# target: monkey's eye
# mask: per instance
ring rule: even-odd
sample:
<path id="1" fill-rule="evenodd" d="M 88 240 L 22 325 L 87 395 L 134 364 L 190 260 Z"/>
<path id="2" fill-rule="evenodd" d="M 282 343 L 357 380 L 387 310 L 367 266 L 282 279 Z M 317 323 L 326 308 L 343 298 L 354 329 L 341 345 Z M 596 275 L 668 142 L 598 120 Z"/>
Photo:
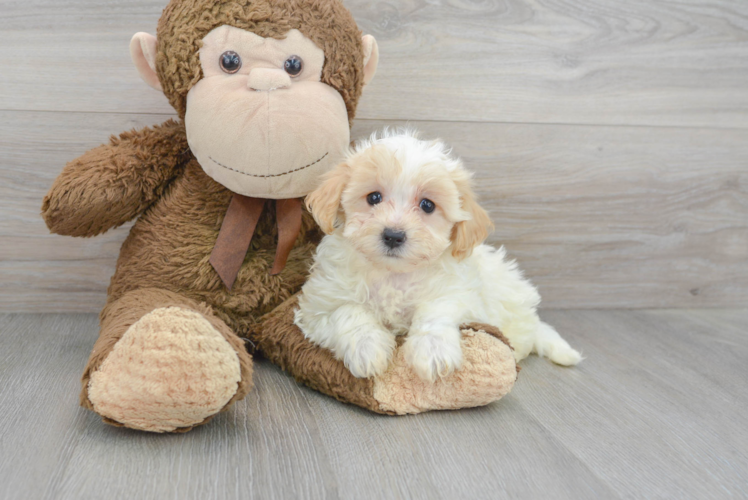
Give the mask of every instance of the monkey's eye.
<path id="1" fill-rule="evenodd" d="M 432 213 L 435 209 L 435 203 L 428 199 L 422 199 L 420 203 L 420 208 L 426 213 Z"/>
<path id="2" fill-rule="evenodd" d="M 293 55 L 288 58 L 284 63 L 284 69 L 290 76 L 295 77 L 301 73 L 303 69 L 303 63 L 302 59 L 297 56 Z"/>
<path id="3" fill-rule="evenodd" d="M 232 74 L 238 72 L 242 65 L 241 57 L 235 52 L 233 51 L 225 51 L 220 57 L 219 63 L 222 69 L 225 73 Z"/>
<path id="4" fill-rule="evenodd" d="M 382 202 L 382 196 L 380 192 L 373 192 L 368 195 L 367 196 L 367 203 L 372 206 L 376 205 Z"/>

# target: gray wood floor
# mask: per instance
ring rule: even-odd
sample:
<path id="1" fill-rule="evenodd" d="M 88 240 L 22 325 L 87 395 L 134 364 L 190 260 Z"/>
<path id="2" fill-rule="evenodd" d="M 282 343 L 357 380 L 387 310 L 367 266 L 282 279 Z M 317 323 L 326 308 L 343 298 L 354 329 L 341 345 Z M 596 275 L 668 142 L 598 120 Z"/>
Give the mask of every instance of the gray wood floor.
<path id="1" fill-rule="evenodd" d="M 425 498 L 746 498 L 748 486 L 748 311 L 684 310 L 635 311 L 611 310 L 546 310 L 542 315 L 588 356 L 576 369 L 564 369 L 532 356 L 525 362 L 514 392 L 486 408 L 403 417 L 384 417 L 342 404 L 299 385 L 267 361 L 256 362 L 256 387 L 245 400 L 206 426 L 184 435 L 154 435 L 109 427 L 76 405 L 78 378 L 97 332 L 97 318 L 90 314 L 0 314 L 0 499 L 170 498 L 278 498 Z"/>
<path id="2" fill-rule="evenodd" d="M 246 399 L 205 427 L 184 435 L 157 436 L 109 427 L 77 406 L 78 378 L 98 332 L 95 314 L 36 314 L 60 311 L 90 313 L 100 310 L 127 225 L 92 240 L 50 236 L 39 215 L 40 201 L 65 163 L 121 131 L 162 122 L 175 115 L 163 96 L 145 86 L 132 67 L 127 49 L 132 33 L 153 32 L 166 0 L 0 0 L 0 311 L 35 313 L 0 315 L 0 499 L 228 498 L 747 498 L 748 489 L 748 310 L 699 308 L 746 308 L 748 293 L 748 1 L 737 0 L 345 0 L 365 33 L 376 35 L 382 52 L 379 73 L 362 98 L 353 132 L 355 138 L 384 125 L 410 122 L 430 137 L 444 137 L 476 172 L 479 194 L 498 226 L 490 242 L 505 245 L 541 290 L 547 308 L 541 314 L 588 357 L 577 369 L 563 369 L 533 357 L 526 361 L 514 392 L 487 408 L 398 418 L 377 416 L 337 402 L 298 385 L 268 362 L 256 363 L 256 387 Z"/>

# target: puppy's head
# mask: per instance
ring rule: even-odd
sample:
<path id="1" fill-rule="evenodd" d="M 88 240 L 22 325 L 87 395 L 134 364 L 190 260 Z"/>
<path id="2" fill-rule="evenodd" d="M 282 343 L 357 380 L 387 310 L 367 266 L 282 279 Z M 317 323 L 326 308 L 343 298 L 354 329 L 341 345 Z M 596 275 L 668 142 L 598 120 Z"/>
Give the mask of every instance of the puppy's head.
<path id="1" fill-rule="evenodd" d="M 353 246 L 374 264 L 395 271 L 407 271 L 432 262 L 449 250 L 454 257 L 461 259 L 469 255 L 487 236 L 491 223 L 487 214 L 477 203 L 471 187 L 471 175 L 440 141 L 419 141 L 411 131 L 385 132 L 358 143 L 344 162 L 327 174 L 320 186 L 307 197 L 307 205 L 323 230 L 330 235 L 338 226 Z"/>

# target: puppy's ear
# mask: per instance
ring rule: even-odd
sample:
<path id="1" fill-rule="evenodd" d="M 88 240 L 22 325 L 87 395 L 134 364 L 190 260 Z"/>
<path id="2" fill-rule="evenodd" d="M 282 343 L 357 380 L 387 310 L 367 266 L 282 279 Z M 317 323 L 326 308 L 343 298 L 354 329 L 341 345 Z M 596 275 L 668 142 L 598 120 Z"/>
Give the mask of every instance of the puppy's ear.
<path id="1" fill-rule="evenodd" d="M 323 181 L 321 185 L 306 197 L 306 205 L 317 223 L 326 234 L 331 234 L 334 230 L 336 222 L 338 218 L 342 194 L 350 178 L 350 168 L 346 163 L 342 163 L 323 176 Z"/>
<path id="2" fill-rule="evenodd" d="M 455 180 L 455 182 L 460 193 L 461 203 L 461 208 L 467 217 L 466 219 L 455 224 L 453 228 L 451 236 L 452 244 L 452 255 L 459 260 L 461 260 L 471 255 L 473 249 L 480 244 L 487 238 L 489 231 L 493 229 L 493 225 L 488 214 L 478 203 L 470 185 L 470 178 L 466 174 Z"/>

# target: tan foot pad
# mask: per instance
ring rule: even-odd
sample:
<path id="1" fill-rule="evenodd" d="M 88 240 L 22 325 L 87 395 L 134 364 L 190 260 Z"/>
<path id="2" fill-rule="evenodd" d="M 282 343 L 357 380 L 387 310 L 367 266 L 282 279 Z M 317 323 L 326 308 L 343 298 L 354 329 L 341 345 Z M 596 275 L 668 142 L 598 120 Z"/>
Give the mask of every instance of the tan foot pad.
<path id="1" fill-rule="evenodd" d="M 461 369 L 432 384 L 419 378 L 407 364 L 401 349 L 396 351 L 393 361 L 387 371 L 381 376 L 374 379 L 373 396 L 380 404 L 380 410 L 400 414 L 408 414 L 440 409 L 455 409 L 482 406 L 497 400 L 509 393 L 513 386 L 517 377 L 517 371 L 512 349 L 506 344 L 486 332 L 462 329 L 463 336 L 461 342 L 463 353 L 463 365 Z"/>
<path id="2" fill-rule="evenodd" d="M 88 396 L 96 413 L 131 428 L 156 432 L 169 432 L 179 428 L 190 427 L 202 422 L 222 409 L 236 393 L 241 376 L 238 356 L 231 346 L 215 328 L 201 315 L 193 311 L 177 307 L 168 307 L 154 310 L 131 325 L 96 372 L 92 374 L 88 388 Z"/>

